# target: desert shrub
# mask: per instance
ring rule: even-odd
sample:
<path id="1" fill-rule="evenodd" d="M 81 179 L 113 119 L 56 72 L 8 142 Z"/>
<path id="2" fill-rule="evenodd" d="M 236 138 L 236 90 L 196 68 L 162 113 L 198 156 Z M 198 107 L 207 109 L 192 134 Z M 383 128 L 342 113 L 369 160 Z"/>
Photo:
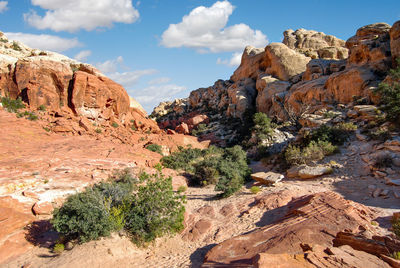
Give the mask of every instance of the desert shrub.
<path id="1" fill-rule="evenodd" d="M 131 128 L 133 131 L 137 131 L 137 129 L 133 123 L 131 126 Z"/>
<path id="2" fill-rule="evenodd" d="M 152 175 L 143 172 L 138 178 L 132 177 L 129 172 L 125 171 L 115 175 L 114 181 L 100 183 L 88 188 L 84 191 L 70 196 L 60 209 L 56 209 L 53 215 L 52 223 L 56 231 L 69 239 L 78 239 L 81 243 L 107 236 L 112 232 L 124 229 L 128 232 L 134 242 L 141 245 L 167 233 L 173 233 L 183 229 L 185 195 L 173 191 L 171 177 L 166 178 L 159 172 Z"/>
<path id="3" fill-rule="evenodd" d="M 38 116 L 33 112 L 27 111 L 23 112 L 17 112 L 17 117 L 20 118 L 24 117 L 29 120 L 34 121 L 38 120 Z"/>
<path id="4" fill-rule="evenodd" d="M 162 146 L 157 144 L 150 144 L 145 147 L 145 148 L 153 152 L 154 152 L 158 153 L 162 155 Z"/>
<path id="5" fill-rule="evenodd" d="M 396 218 L 398 219 L 392 219 L 392 227 L 393 231 L 398 238 L 400 238 L 400 218 Z"/>
<path id="6" fill-rule="evenodd" d="M 119 127 L 118 123 L 114 122 L 111 124 L 112 127 L 117 128 Z"/>
<path id="7" fill-rule="evenodd" d="M 183 185 L 182 185 L 178 187 L 177 191 L 181 193 L 186 192 L 187 191 L 187 187 Z"/>
<path id="8" fill-rule="evenodd" d="M 262 189 L 258 186 L 252 186 L 250 189 L 250 191 L 254 194 L 256 194 L 260 192 L 261 190 Z"/>
<path id="9" fill-rule="evenodd" d="M 383 127 L 378 127 L 378 128 L 371 130 L 366 133 L 368 137 L 374 140 L 385 141 L 391 138 L 391 135 L 389 130 Z"/>
<path id="10" fill-rule="evenodd" d="M 265 113 L 264 113 L 259 112 L 254 114 L 253 119 L 254 125 L 252 130 L 254 131 L 256 135 L 258 140 L 260 141 L 264 140 L 268 138 L 272 135 L 273 131 L 271 120 Z"/>
<path id="11" fill-rule="evenodd" d="M 22 51 L 22 49 L 17 42 L 13 41 L 12 45 L 12 49 L 13 49 L 17 51 Z"/>
<path id="12" fill-rule="evenodd" d="M 40 105 L 38 108 L 39 111 L 46 111 L 46 106 L 44 105 Z"/>
<path id="13" fill-rule="evenodd" d="M 145 185 L 139 186 L 137 193 L 134 195 L 126 217 L 125 229 L 132 235 L 132 239 L 136 244 L 141 245 L 165 234 L 170 233 L 174 233 L 180 231 L 184 228 L 183 224 L 185 208 L 184 207 L 185 197 L 173 191 L 171 177 L 165 178 L 160 172 L 149 177 L 145 175 Z"/>
<path id="14" fill-rule="evenodd" d="M 96 127 L 95 132 L 99 134 L 102 133 L 102 129 L 101 128 L 97 128 Z"/>
<path id="15" fill-rule="evenodd" d="M 393 252 L 391 255 L 391 257 L 397 260 L 400 260 L 400 252 Z"/>
<path id="16" fill-rule="evenodd" d="M 57 254 L 61 254 L 64 250 L 65 248 L 64 244 L 60 243 L 56 243 L 58 244 L 55 244 L 53 248 L 53 252 Z"/>
<path id="17" fill-rule="evenodd" d="M 187 172 L 194 172 L 194 168 L 192 164 L 192 162 L 199 158 L 203 156 L 203 152 L 201 149 L 193 148 L 188 148 L 178 147 L 178 151 L 174 152 L 169 156 L 164 156 L 161 160 L 162 165 L 165 167 L 177 170 L 183 170 Z"/>
<path id="18" fill-rule="evenodd" d="M 11 99 L 6 97 L 2 97 L 1 100 L 1 102 L 4 108 L 9 112 L 16 113 L 21 109 L 25 108 L 25 105 L 20 98 L 16 99 L 17 100 L 13 100 Z"/>
<path id="19" fill-rule="evenodd" d="M 324 141 L 329 142 L 335 145 L 341 145 L 347 140 L 349 136 L 356 128 L 356 126 L 350 123 L 342 123 L 332 127 L 327 125 L 323 125 L 316 129 L 311 132 L 310 136 L 305 139 L 309 142 L 306 143 L 308 143 L 312 141 Z"/>
<path id="20" fill-rule="evenodd" d="M 80 242 L 84 242 L 97 239 L 104 236 L 108 236 L 113 229 L 114 225 L 110 216 L 111 202 L 104 197 L 99 191 L 95 191 L 91 188 L 87 188 L 84 192 L 75 194 L 68 197 L 66 201 L 60 209 L 56 209 L 53 215 L 52 223 L 55 230 L 67 237 L 79 239 Z"/>
<path id="21" fill-rule="evenodd" d="M 311 141 L 306 147 L 302 148 L 293 145 L 289 145 L 285 152 L 285 156 L 286 162 L 290 165 L 295 165 L 308 164 L 312 162 L 322 160 L 326 156 L 333 154 L 337 151 L 337 147 L 328 141 L 319 140 L 317 141 Z"/>
<path id="22" fill-rule="evenodd" d="M 380 83 L 378 87 L 374 91 L 374 93 L 379 95 L 381 99 L 380 100 L 382 106 L 382 110 L 387 113 L 386 118 L 391 121 L 396 122 L 400 119 L 400 59 L 397 59 L 397 63 L 398 63 L 396 68 L 390 71 L 390 78 L 388 83 Z"/>
<path id="23" fill-rule="evenodd" d="M 182 169 L 193 175 L 193 181 L 201 186 L 210 185 L 216 185 L 215 189 L 222 192 L 220 196 L 226 197 L 231 195 L 242 187 L 243 183 L 250 174 L 250 170 L 247 163 L 247 156 L 245 151 L 239 146 L 235 146 L 231 148 L 224 149 L 213 146 L 208 147 L 210 148 L 202 150 L 189 148 L 187 149 L 180 148 L 180 150 L 172 154 L 161 159 L 162 164 L 166 167 L 176 169 Z"/>
<path id="24" fill-rule="evenodd" d="M 194 136 L 198 136 L 204 133 L 207 129 L 207 125 L 205 124 L 200 124 L 195 128 L 197 129 L 192 130 L 192 135 Z"/>

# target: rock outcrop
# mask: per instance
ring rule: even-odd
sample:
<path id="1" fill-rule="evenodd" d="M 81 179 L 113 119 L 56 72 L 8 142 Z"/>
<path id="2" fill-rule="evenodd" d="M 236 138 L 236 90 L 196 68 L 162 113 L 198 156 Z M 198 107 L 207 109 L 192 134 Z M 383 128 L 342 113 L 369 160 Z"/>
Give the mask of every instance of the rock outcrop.
<path id="1" fill-rule="evenodd" d="M 301 197 L 288 203 L 285 215 L 275 222 L 245 234 L 226 240 L 213 248 L 205 255 L 204 267 L 212 267 L 216 264 L 223 266 L 235 265 L 240 266 L 250 265 L 255 262 L 256 267 L 267 267 L 260 264 L 286 260 L 294 265 L 299 262 L 299 266 L 287 266 L 291 267 L 329 267 L 325 265 L 318 266 L 317 259 L 323 263 L 329 263 L 333 267 L 340 264 L 347 263 L 344 267 L 364 267 L 354 261 L 361 261 L 365 256 L 374 263 L 373 267 L 390 267 L 381 260 L 364 252 L 355 252 L 351 247 L 335 247 L 333 240 L 336 234 L 344 230 L 355 233 L 365 230 L 368 232 L 371 228 L 370 223 L 374 215 L 367 207 L 351 201 L 346 200 L 331 191 Z M 273 259 L 268 258 L 269 254 L 276 254 Z M 348 262 L 353 259 L 355 266 Z"/>
<path id="2" fill-rule="evenodd" d="M 392 27 L 385 23 L 377 23 L 365 26 L 357 30 L 356 34 L 345 42 L 333 36 L 319 32 L 300 29 L 295 31 L 291 30 L 284 31 L 283 43 L 272 43 L 263 48 L 246 47 L 243 54 L 241 64 L 228 81 L 219 80 L 212 87 L 199 89 L 192 92 L 189 98 L 166 104 L 162 103 L 154 111 L 152 116 L 156 118 L 160 126 L 174 129 L 179 124 L 198 114 L 206 114 L 210 119 L 210 124 L 214 126 L 218 124 L 223 128 L 230 127 L 224 121 L 239 120 L 246 123 L 250 115 L 256 111 L 266 113 L 270 117 L 282 122 L 337 104 L 350 104 L 357 99 L 362 99 L 367 103 L 375 103 L 379 100 L 372 92 L 385 77 L 392 64 L 399 55 L 400 25 L 397 21 Z M 235 123 L 231 128 L 233 134 L 222 133 L 219 138 L 229 135 L 239 135 L 238 127 Z M 214 127 L 213 133 L 217 132 Z"/>
<path id="3" fill-rule="evenodd" d="M 134 99 L 130 98 L 123 87 L 105 76 L 93 67 L 87 64 L 81 63 L 59 54 L 30 48 L 17 41 L 11 42 L 1 33 L 0 54 L 0 95 L 13 99 L 20 98 L 27 104 L 30 110 L 36 110 L 43 106 L 50 113 L 66 119 L 54 124 L 54 131 L 63 130 L 60 132 L 79 133 L 85 132 L 94 133 L 95 129 L 92 125 L 107 127 L 114 123 L 124 127 L 127 132 L 133 124 L 137 130 L 156 132 L 160 131 L 157 125 L 153 121 L 148 119 L 144 110 Z"/>

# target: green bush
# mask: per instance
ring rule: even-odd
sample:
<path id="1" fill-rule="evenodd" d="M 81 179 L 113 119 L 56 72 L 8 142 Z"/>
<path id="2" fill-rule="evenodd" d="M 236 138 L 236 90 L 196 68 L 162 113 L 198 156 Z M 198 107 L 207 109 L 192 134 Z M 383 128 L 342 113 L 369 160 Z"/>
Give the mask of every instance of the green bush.
<path id="1" fill-rule="evenodd" d="M 53 252 L 57 254 L 61 254 L 64 250 L 65 248 L 64 244 L 60 243 L 56 243 L 58 244 L 55 244 L 53 248 Z"/>
<path id="2" fill-rule="evenodd" d="M 390 71 L 390 78 L 388 83 L 380 83 L 378 87 L 373 92 L 381 97 L 380 102 L 382 106 L 382 110 L 387 113 L 386 118 L 391 121 L 398 122 L 400 118 L 400 59 L 397 59 L 397 63 L 398 63 L 396 68 Z"/>
<path id="3" fill-rule="evenodd" d="M 44 105 L 40 105 L 38 108 L 39 111 L 46 111 L 46 106 Z"/>
<path id="4" fill-rule="evenodd" d="M 125 229 L 136 244 L 141 245 L 167 233 L 174 233 L 183 229 L 185 195 L 173 191 L 171 177 L 166 178 L 159 172 L 152 175 L 143 172 L 139 178 L 133 178 L 127 170 L 116 175 L 115 181 L 109 182 L 103 182 L 87 188 L 84 192 L 71 195 L 60 209 L 56 209 L 53 215 L 52 222 L 54 229 L 69 239 L 78 239 L 81 243 L 107 236 L 114 231 Z"/>
<path id="5" fill-rule="evenodd" d="M 145 147 L 145 148 L 153 152 L 154 152 L 158 153 L 162 155 L 162 146 L 157 144 L 150 144 Z"/>
<path id="6" fill-rule="evenodd" d="M 400 260 L 400 252 L 393 252 L 391 255 L 391 257 L 397 260 Z"/>
<path id="7" fill-rule="evenodd" d="M 112 127 L 117 128 L 119 127 L 118 123 L 114 122 L 111 124 Z"/>
<path id="8" fill-rule="evenodd" d="M 20 98 L 16 99 L 17 100 L 13 100 L 11 99 L 6 97 L 2 97 L 1 100 L 1 102 L 4 108 L 9 112 L 16 113 L 21 109 L 25 108 L 25 105 Z"/>
<path id="9" fill-rule="evenodd" d="M 204 133 L 207 129 L 207 125 L 205 124 L 200 124 L 195 128 L 197 129 L 192 130 L 192 133 L 190 133 L 194 136 L 198 136 Z"/>
<path id="10" fill-rule="evenodd" d="M 101 128 L 97 128 L 96 127 L 95 132 L 99 134 L 102 133 L 102 129 Z"/>
<path id="11" fill-rule="evenodd" d="M 20 118 L 24 117 L 29 120 L 34 121 L 38 120 L 38 116 L 33 112 L 27 111 L 23 112 L 17 112 L 17 117 Z"/>
<path id="12" fill-rule="evenodd" d="M 400 238 L 400 218 L 396 218 L 398 219 L 393 219 L 392 222 L 392 227 L 393 231 L 398 238 Z"/>
<path id="13" fill-rule="evenodd" d="M 215 184 L 215 191 L 222 191 L 221 196 L 226 197 L 231 195 L 240 189 L 251 172 L 248 166 L 246 152 L 238 145 L 231 148 L 224 149 L 213 146 L 203 150 L 189 148 L 187 149 L 179 148 L 179 151 L 172 154 L 161 159 L 162 164 L 166 167 L 178 170 L 181 169 L 193 175 L 193 178 L 196 183 L 202 186 Z"/>
<path id="14" fill-rule="evenodd" d="M 306 147 L 302 148 L 293 145 L 289 145 L 285 152 L 285 156 L 286 162 L 290 165 L 294 165 L 309 164 L 315 161 L 321 160 L 326 156 L 333 154 L 337 151 L 337 147 L 329 142 L 327 141 L 320 140 L 316 142 L 312 140 Z"/>
<path id="15" fill-rule="evenodd" d="M 316 129 L 312 131 L 309 137 L 306 137 L 306 142 L 307 144 L 312 141 L 324 141 L 329 142 L 335 145 L 341 145 L 347 140 L 351 133 L 355 131 L 357 128 L 354 124 L 350 123 L 342 123 L 332 127 L 327 125 L 323 125 Z"/>
<path id="16" fill-rule="evenodd" d="M 188 148 L 184 149 L 183 147 L 178 147 L 178 151 L 177 151 L 173 153 L 169 156 L 164 156 L 161 160 L 162 165 L 165 167 L 170 168 L 176 170 L 184 170 L 184 171 L 193 173 L 194 171 L 193 162 L 203 156 L 203 152 L 201 149 L 193 148 Z"/>
<path id="17" fill-rule="evenodd" d="M 160 173 L 149 176 L 142 176 L 145 181 L 145 185 L 140 186 L 131 203 L 126 218 L 125 228 L 132 236 L 133 241 L 138 245 L 142 245 L 168 233 L 174 233 L 183 230 L 184 226 L 183 224 L 185 208 L 183 204 L 185 201 L 185 197 L 173 191 L 171 177 L 166 178 Z"/>
<path id="18" fill-rule="evenodd" d="M 253 118 L 254 126 L 252 130 L 254 131 L 257 137 L 257 140 L 260 141 L 264 140 L 268 138 L 272 135 L 273 131 L 271 120 L 265 113 L 264 113 L 259 112 L 254 114 Z"/>
<path id="19" fill-rule="evenodd" d="M 250 191 L 254 194 L 256 194 L 260 192 L 261 190 L 262 189 L 258 186 L 252 186 L 250 189 Z"/>

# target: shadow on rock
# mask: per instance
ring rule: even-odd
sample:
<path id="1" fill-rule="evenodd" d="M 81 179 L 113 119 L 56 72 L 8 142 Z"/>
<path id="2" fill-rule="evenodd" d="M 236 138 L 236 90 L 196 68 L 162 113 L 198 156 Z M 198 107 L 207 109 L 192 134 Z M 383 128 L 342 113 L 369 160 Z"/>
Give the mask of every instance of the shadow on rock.
<path id="1" fill-rule="evenodd" d="M 204 258 L 208 251 L 212 248 L 218 244 L 210 244 L 200 248 L 199 248 L 191 254 L 190 258 L 191 262 L 191 268 L 200 268 L 203 263 Z"/>
<path id="2" fill-rule="evenodd" d="M 36 246 L 46 248 L 50 248 L 55 244 L 59 237 L 59 235 L 56 231 L 52 230 L 52 226 L 49 220 L 39 220 L 41 221 L 36 221 L 27 226 L 25 229 L 27 232 L 25 236 L 26 240 Z"/>

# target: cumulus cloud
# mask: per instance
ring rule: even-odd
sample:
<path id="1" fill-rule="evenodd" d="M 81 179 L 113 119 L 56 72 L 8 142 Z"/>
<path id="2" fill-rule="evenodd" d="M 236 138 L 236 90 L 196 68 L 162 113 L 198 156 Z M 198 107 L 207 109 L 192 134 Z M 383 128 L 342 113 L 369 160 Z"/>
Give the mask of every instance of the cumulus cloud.
<path id="1" fill-rule="evenodd" d="M 0 13 L 2 13 L 8 9 L 7 7 L 8 3 L 8 1 L 0 1 Z"/>
<path id="2" fill-rule="evenodd" d="M 171 79 L 168 77 L 158 77 L 160 78 L 156 78 L 148 82 L 149 85 L 153 85 L 164 84 L 170 82 Z"/>
<path id="3" fill-rule="evenodd" d="M 113 73 L 117 72 L 118 67 L 119 67 L 123 64 L 123 60 L 124 61 L 122 56 L 120 56 L 116 59 L 110 60 L 104 61 L 106 62 L 97 63 L 96 62 L 95 67 L 101 71 L 101 72 L 109 74 L 109 73 Z"/>
<path id="4" fill-rule="evenodd" d="M 127 72 L 122 72 L 124 73 L 117 72 L 109 74 L 108 77 L 120 84 L 124 86 L 126 88 L 131 87 L 137 83 L 141 77 L 157 73 L 157 70 L 153 69 L 147 69 L 145 70 L 138 70 Z"/>
<path id="5" fill-rule="evenodd" d="M 242 54 L 238 52 L 235 52 L 232 56 L 230 60 L 226 59 L 223 60 L 220 58 L 217 59 L 217 64 L 228 65 L 226 66 L 234 67 L 239 66 L 241 62 Z"/>
<path id="6" fill-rule="evenodd" d="M 178 94 L 188 89 L 186 87 L 173 84 L 166 84 L 164 85 L 154 85 L 137 91 L 133 91 L 132 94 L 137 101 L 144 107 L 146 111 L 150 113 L 153 108 L 161 102 L 159 101 L 164 101 L 173 100 L 176 96 Z"/>
<path id="7" fill-rule="evenodd" d="M 22 33 L 15 33 L 9 32 L 4 34 L 11 40 L 19 41 L 29 46 L 29 47 L 38 49 L 58 52 L 62 52 L 82 45 L 76 38 L 70 39 L 58 37 L 58 36 L 42 34 L 38 35 L 34 34 Z"/>
<path id="8" fill-rule="evenodd" d="M 189 15 L 185 15 L 180 23 L 176 24 L 170 24 L 168 28 L 162 35 L 161 45 L 169 48 L 178 47 L 187 47 L 196 49 L 199 53 L 210 52 L 214 53 L 223 52 L 231 52 L 242 51 L 248 45 L 252 45 L 258 47 L 264 47 L 267 42 L 267 37 L 261 31 L 252 29 L 247 25 L 242 23 L 227 27 L 228 20 L 235 7 L 228 1 L 218 1 L 210 7 L 199 6 L 191 11 Z"/>
<path id="9" fill-rule="evenodd" d="M 78 53 L 78 54 L 74 56 L 74 59 L 78 61 L 83 61 L 87 60 L 87 58 L 93 53 L 89 50 L 84 50 Z"/>
<path id="10" fill-rule="evenodd" d="M 32 26 L 40 30 L 49 29 L 56 31 L 65 31 L 74 32 L 83 29 L 90 31 L 100 27 L 112 27 L 113 23 L 133 23 L 140 17 L 138 10 L 133 7 L 132 0 L 67 0 L 31 0 L 32 4 L 41 8 L 47 10 L 44 16 L 40 16 L 33 10 L 28 13 L 24 14 L 24 19 Z"/>

